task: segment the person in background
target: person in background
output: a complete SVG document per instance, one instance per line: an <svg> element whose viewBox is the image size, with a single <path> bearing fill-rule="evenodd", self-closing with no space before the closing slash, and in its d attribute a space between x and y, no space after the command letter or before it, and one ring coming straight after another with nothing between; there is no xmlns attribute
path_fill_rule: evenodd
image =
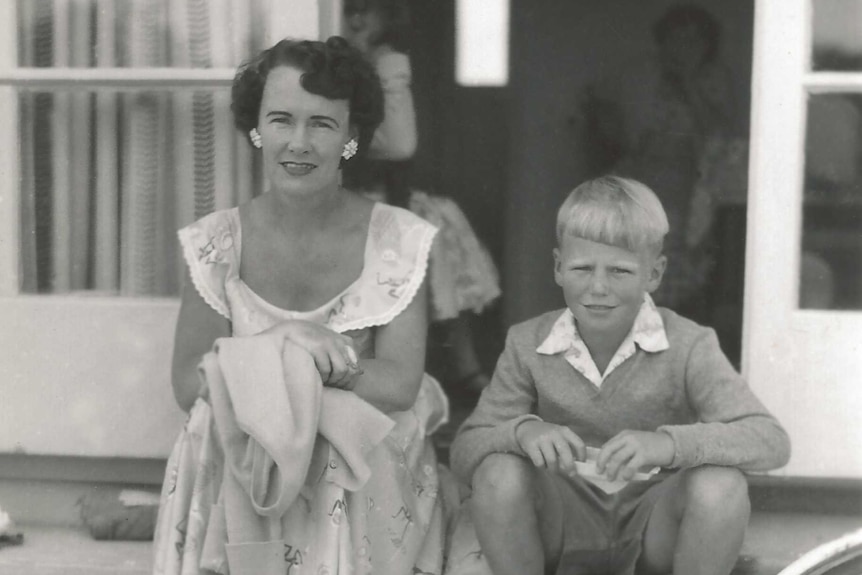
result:
<svg viewBox="0 0 862 575"><path fill-rule="evenodd" d="M660 286L668 262L661 249L669 224L659 199L647 186L634 180L607 176L585 182L573 190L558 211L554 276L563 293L567 308L552 311L512 327L491 382L456 437L451 450L452 472L473 488L468 506L479 545L465 550L467 536L453 538L448 574L483 573L469 558L483 553L494 575L560 573L728 575L739 554L750 512L745 471L762 471L785 465L790 455L789 437L722 353L714 331L653 303L650 294Z"/></svg>
<svg viewBox="0 0 862 575"><path fill-rule="evenodd" d="M702 159L708 144L736 135L741 129L729 70L720 62L721 28L715 17L702 7L692 4L678 4L670 7L655 23L652 30L656 51L653 57L624 68L616 76L603 79L590 89L587 113L593 127L594 147L604 151L597 173L610 173L638 179L657 191L667 213L671 229L665 241L665 253L671 263L660 287L654 295L657 302L701 318L704 304L704 287L711 269L709 242L686 242L696 186L699 181Z"/></svg>
<svg viewBox="0 0 862 575"><path fill-rule="evenodd" d="M377 75L363 55L340 36L323 42L282 40L241 66L234 80L231 103L236 125L261 156L268 190L240 207L217 211L180 230L179 237L189 271L176 328L172 381L176 401L190 415L168 463L155 539L155 573L289 572L297 565L311 573L404 574L413 571L440 572L442 561L442 499L435 452L428 436L447 418L447 399L436 381L424 374L427 321L427 264L436 228L410 212L343 189L340 171L366 149L383 116L383 94ZM277 469L279 477L298 477L301 490L282 513L262 517L257 507L236 524L236 506L251 506L271 478L267 469L256 467L269 443L259 442L237 461L230 458L237 445L219 439L239 423L224 419L212 379L201 379L202 368L216 351L219 365L248 378L268 368L263 382L296 379L300 395L319 392L355 406L336 421L335 431L349 443L372 423L384 422L387 430L377 443L363 444L358 459L350 459L338 445L303 468L298 460ZM240 386L231 399L236 407L264 409L275 397L255 398L256 386ZM254 420L245 433L276 433L291 421L289 408L268 420ZM273 341L288 355L273 355L284 366L260 365L258 347ZM316 451L324 430L297 428L311 437ZM264 521L264 541L246 527ZM248 493L236 491L250 475L253 481ZM225 356L226 350L247 350L247 356ZM286 439L294 442L299 434L292 430ZM320 409L322 422L330 402Z"/></svg>
<svg viewBox="0 0 862 575"><path fill-rule="evenodd" d="M351 188L362 190L368 195L382 201L407 208L438 227L440 231L431 255L429 281L433 343L440 339L444 352L444 366L429 365L432 369L439 368L451 395L473 398L488 384L488 377L480 364L470 324L470 314L479 313L500 296L498 272L487 250L477 237L462 210L449 198L413 189L410 184L410 159L415 153L418 141L414 103L411 88L412 71L409 57L410 25L408 6L406 0L345 0L343 34L352 44L363 52L376 69L383 86L385 102L384 120L373 136L367 157L345 169L345 178Z"/></svg>

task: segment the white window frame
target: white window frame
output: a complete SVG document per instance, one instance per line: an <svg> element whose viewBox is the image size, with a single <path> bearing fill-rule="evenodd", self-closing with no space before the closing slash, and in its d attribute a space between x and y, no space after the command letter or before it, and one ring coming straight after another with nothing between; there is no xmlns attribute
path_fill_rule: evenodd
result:
<svg viewBox="0 0 862 575"><path fill-rule="evenodd" d="M141 298L114 296L20 294L20 190L18 90L189 90L230 86L236 69L126 68L18 68L17 0L0 0L0 69L0 277L0 453L98 457L162 458L167 455L184 418L170 394L170 363L174 325L179 306L178 298ZM283 37L319 38L339 30L341 10L340 0L271 0L266 35L269 44Z"/></svg>
<svg viewBox="0 0 862 575"><path fill-rule="evenodd" d="M792 476L862 478L862 427L859 416L862 411L862 312L798 309L799 292L805 128L808 95L837 92L862 92L862 73L809 72L811 54L812 0L756 0L752 127L747 234L743 346L743 371L760 397L788 429L794 446L790 464L780 472Z"/></svg>

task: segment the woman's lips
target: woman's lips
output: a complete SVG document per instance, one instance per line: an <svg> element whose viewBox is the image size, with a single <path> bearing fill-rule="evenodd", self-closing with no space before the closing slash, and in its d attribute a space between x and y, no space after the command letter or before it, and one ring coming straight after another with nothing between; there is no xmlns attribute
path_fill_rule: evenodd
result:
<svg viewBox="0 0 862 575"><path fill-rule="evenodd" d="M313 171L317 166L313 164L293 162L282 162L281 164L287 173L293 176L303 176Z"/></svg>

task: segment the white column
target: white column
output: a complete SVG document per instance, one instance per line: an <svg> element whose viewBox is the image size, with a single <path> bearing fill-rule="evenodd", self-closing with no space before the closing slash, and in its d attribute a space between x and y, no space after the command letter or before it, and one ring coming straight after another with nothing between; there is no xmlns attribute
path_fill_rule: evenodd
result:
<svg viewBox="0 0 862 575"><path fill-rule="evenodd" d="M342 0L318 0L319 12L319 33L321 39L325 39L333 35L341 35L341 30L343 9L342 8L343 4Z"/></svg>
<svg viewBox="0 0 862 575"><path fill-rule="evenodd" d="M271 46L283 38L306 39L318 39L320 34L319 7L318 0L269 0L269 16L267 34L267 45Z"/></svg>

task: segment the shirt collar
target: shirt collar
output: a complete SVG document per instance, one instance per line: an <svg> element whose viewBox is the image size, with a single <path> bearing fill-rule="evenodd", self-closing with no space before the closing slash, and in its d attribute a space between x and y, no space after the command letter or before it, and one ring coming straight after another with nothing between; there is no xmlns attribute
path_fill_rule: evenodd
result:
<svg viewBox="0 0 862 575"><path fill-rule="evenodd" d="M599 388L606 377L618 366L635 353L636 346L649 353L654 353L666 350L669 346L662 319L650 295L646 293L642 304L631 329L608 365L604 374L600 374L585 343L579 333L571 310L567 309L558 317L544 341L535 350L542 355L564 354L566 361Z"/></svg>

